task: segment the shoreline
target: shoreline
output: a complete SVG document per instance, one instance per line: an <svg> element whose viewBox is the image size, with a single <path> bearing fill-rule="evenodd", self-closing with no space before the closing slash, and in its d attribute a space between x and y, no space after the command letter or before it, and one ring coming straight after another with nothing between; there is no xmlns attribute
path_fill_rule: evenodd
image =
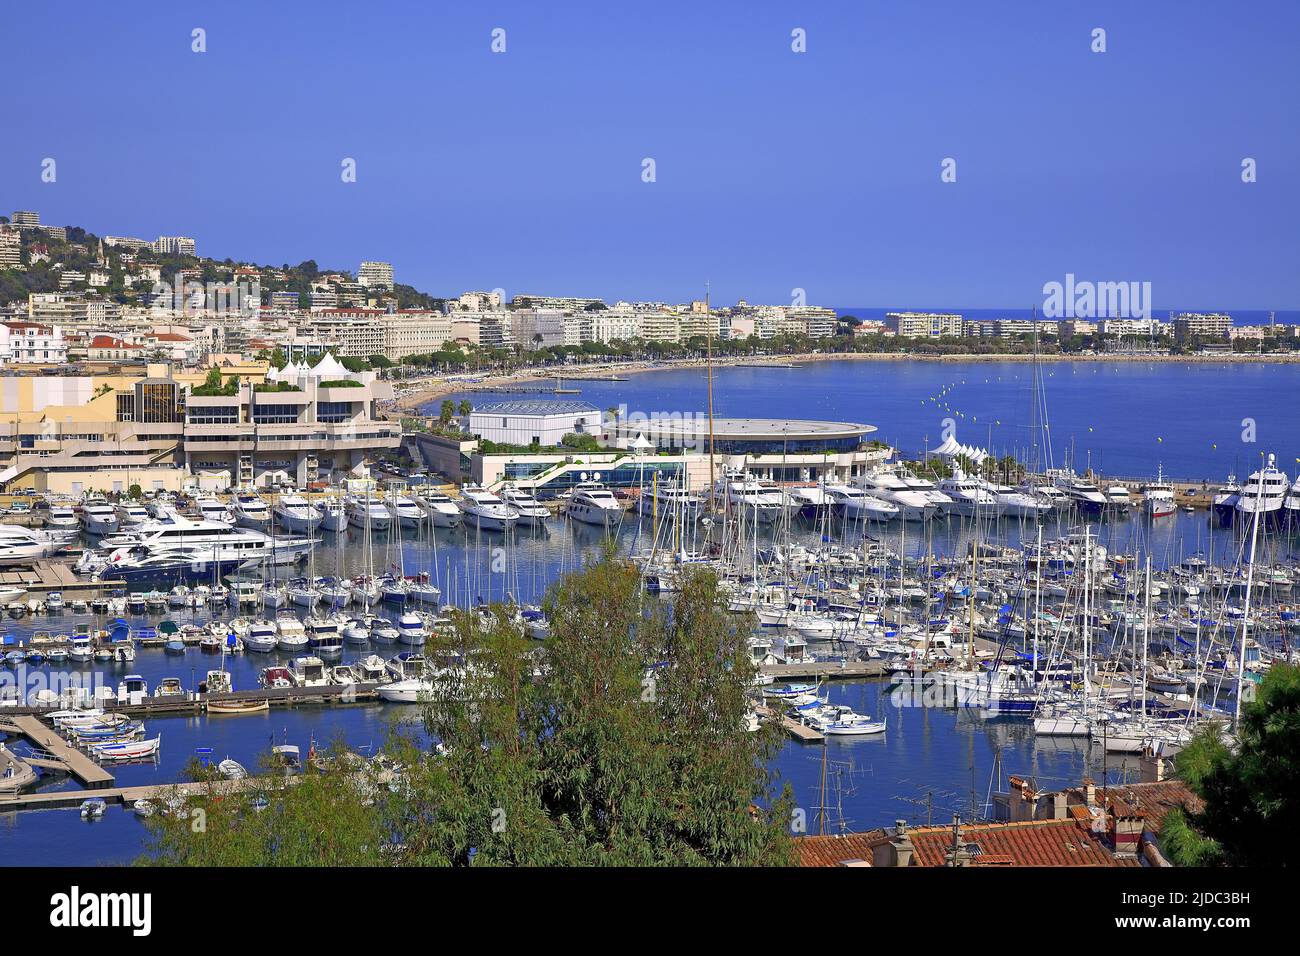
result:
<svg viewBox="0 0 1300 956"><path fill-rule="evenodd" d="M619 363L596 363L580 366L569 374L561 375L550 369L522 369L506 374L488 373L469 383L462 377L473 373L460 373L454 378L436 376L397 398L385 411L390 414L413 414L422 405L468 389L509 391L511 386L562 379L566 383L595 378L603 379L610 374L627 375L705 367L708 362L700 357ZM774 356L731 356L713 359L714 368L743 366L753 368L768 366L777 368L828 361L921 362L952 363L1027 363L1033 361L1034 355L1023 353L921 354L901 352L811 353ZM1081 362L1229 364L1300 364L1300 353L1270 354L1231 353L1212 355L1127 354L1122 353L1068 354L1053 353L1037 357L1041 363Z"/></svg>

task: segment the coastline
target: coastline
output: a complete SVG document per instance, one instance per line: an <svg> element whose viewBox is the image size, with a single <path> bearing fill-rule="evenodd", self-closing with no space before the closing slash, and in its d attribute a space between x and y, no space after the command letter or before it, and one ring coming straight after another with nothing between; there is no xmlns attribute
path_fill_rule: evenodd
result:
<svg viewBox="0 0 1300 956"><path fill-rule="evenodd" d="M562 376L550 369L522 369L504 374L487 372L472 382L466 381L467 373L394 383L413 385L414 389L399 396L385 411L390 414L411 414L425 404L468 389L508 391L511 386L562 379L566 382L652 372L707 367L705 358L646 361L595 363L579 367ZM997 363L1029 363L1035 356L1024 353L920 354L901 352L865 353L811 353L774 356L728 356L713 359L714 367L782 367L828 361L921 362L953 363L972 362ZM1238 364L1300 364L1300 353L1270 354L1235 353L1183 355L1120 353L1067 354L1039 354L1038 361L1045 363L1091 362L1147 363Z"/></svg>

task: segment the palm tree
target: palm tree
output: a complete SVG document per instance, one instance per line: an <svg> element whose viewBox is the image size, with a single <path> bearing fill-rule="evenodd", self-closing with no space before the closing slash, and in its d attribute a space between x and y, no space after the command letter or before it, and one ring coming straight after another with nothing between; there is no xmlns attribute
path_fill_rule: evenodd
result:
<svg viewBox="0 0 1300 956"><path fill-rule="evenodd" d="M472 410L472 405L468 399L462 399L458 406L458 413L462 416L469 416Z"/></svg>

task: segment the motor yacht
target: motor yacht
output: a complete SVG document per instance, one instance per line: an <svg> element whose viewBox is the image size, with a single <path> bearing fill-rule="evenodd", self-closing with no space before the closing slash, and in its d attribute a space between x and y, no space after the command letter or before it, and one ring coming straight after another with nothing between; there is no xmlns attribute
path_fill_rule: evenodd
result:
<svg viewBox="0 0 1300 956"><path fill-rule="evenodd" d="M305 498L297 494L282 494L278 499L273 510L274 521L278 527L299 534L308 534L320 527L323 519L321 515Z"/></svg>
<svg viewBox="0 0 1300 956"><path fill-rule="evenodd" d="M729 503L748 519L760 523L773 523L779 520L785 512L786 504L785 497L780 490L752 479L741 477L725 477L724 484Z"/></svg>
<svg viewBox="0 0 1300 956"><path fill-rule="evenodd" d="M265 531L269 529L271 522L271 511L264 500L256 494L241 494L234 497L231 506L231 512L235 523L242 527L260 531Z"/></svg>
<svg viewBox="0 0 1300 956"><path fill-rule="evenodd" d="M1054 485L1066 495L1072 505L1078 509L1081 515L1097 516L1110 504L1109 500L1094 483L1076 475L1067 468L1055 472L1052 476Z"/></svg>
<svg viewBox="0 0 1300 956"><path fill-rule="evenodd" d="M939 510L939 504L930 493L911 487L908 481L894 474L883 472L878 474L860 476L855 483L863 491L879 500L893 504L902 518L913 521L925 521L935 516ZM945 494L944 501L949 500Z"/></svg>
<svg viewBox="0 0 1300 956"><path fill-rule="evenodd" d="M997 518L1002 510L995 497L976 479L965 475L960 466L954 466L952 477L943 479L939 484L939 489L954 500L949 512L966 518L975 516Z"/></svg>
<svg viewBox="0 0 1300 956"><path fill-rule="evenodd" d="M1026 518L1035 519L1045 515L1053 509L1051 504L1021 490L1010 486L994 485L991 489L1003 516L1014 518Z"/></svg>
<svg viewBox="0 0 1300 956"><path fill-rule="evenodd" d="M362 529L368 527L373 531L383 531L388 529L392 522L392 518L382 499L365 495L346 498L345 506L350 524L355 528Z"/></svg>
<svg viewBox="0 0 1300 956"><path fill-rule="evenodd" d="M622 506L612 492L597 481L583 482L576 486L566 508L566 513L571 519L586 524L599 526L607 529L616 528L624 513Z"/></svg>
<svg viewBox="0 0 1300 956"><path fill-rule="evenodd" d="M453 500L445 493L434 490L425 490L414 499L422 507L435 527L444 528L451 528L456 527L461 523L463 516L461 511Z"/></svg>
<svg viewBox="0 0 1300 956"><path fill-rule="evenodd" d="M1145 484L1141 488L1143 507L1147 516L1151 518L1167 517L1174 514L1177 509L1175 494L1173 487L1163 479L1162 466L1158 466L1158 472L1156 481Z"/></svg>
<svg viewBox="0 0 1300 956"><path fill-rule="evenodd" d="M201 519L211 521L231 523L232 519L230 510L226 504L214 498L204 497L195 502L195 510Z"/></svg>
<svg viewBox="0 0 1300 956"><path fill-rule="evenodd" d="M464 514L466 523L481 530L505 530L513 525L518 519L513 510L498 496L478 486L467 485L462 488L462 496L460 506Z"/></svg>
<svg viewBox="0 0 1300 956"><path fill-rule="evenodd" d="M529 493L513 486L508 486L501 492L501 498L510 509L515 513L518 525L523 527L540 528L545 527L545 522L550 516L549 510L539 502Z"/></svg>
<svg viewBox="0 0 1300 956"><path fill-rule="evenodd" d="M113 534L119 530L119 519L116 509L105 501L101 500L89 500L82 504L81 513L82 530L89 536L105 536Z"/></svg>
<svg viewBox="0 0 1300 956"><path fill-rule="evenodd" d="M393 520L399 523L402 528L418 528L426 519L425 513L416 502L407 495L394 493L390 493L386 500L386 506Z"/></svg>
<svg viewBox="0 0 1300 956"><path fill-rule="evenodd" d="M825 489L836 510L852 521L868 520L873 521L886 521L898 516L900 509L898 505L868 494L860 488L844 485L827 485Z"/></svg>
<svg viewBox="0 0 1300 956"><path fill-rule="evenodd" d="M322 500L316 504L316 509L321 515L321 529L331 533L340 533L347 530L349 521L345 506L339 499L332 498Z"/></svg>
<svg viewBox="0 0 1300 956"><path fill-rule="evenodd" d="M1258 514L1258 519L1262 524L1275 525L1285 516L1283 508L1288 489L1287 475L1276 467L1276 456L1270 453L1264 468L1252 473L1243 486L1235 506L1235 520L1248 525Z"/></svg>

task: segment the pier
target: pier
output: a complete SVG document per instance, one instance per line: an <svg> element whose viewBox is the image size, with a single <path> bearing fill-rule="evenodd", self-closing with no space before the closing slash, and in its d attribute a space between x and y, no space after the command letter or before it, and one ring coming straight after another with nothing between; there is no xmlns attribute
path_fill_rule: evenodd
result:
<svg viewBox="0 0 1300 956"><path fill-rule="evenodd" d="M788 734L797 740L807 743L825 743L825 735L811 727L798 722L787 716L765 705L760 705L755 708L755 712L761 717L765 719L777 720Z"/></svg>
<svg viewBox="0 0 1300 956"><path fill-rule="evenodd" d="M66 771L90 790L111 786L115 779L113 775L85 754L68 744L57 733L34 716L28 715L6 716L6 723L0 723L0 731L24 737L43 756L31 758L15 758L29 765Z"/></svg>
<svg viewBox="0 0 1300 956"><path fill-rule="evenodd" d="M784 664L770 664L758 665L760 673L771 676L778 681L799 679L834 680L849 680L884 676L887 672L884 665L878 661L820 661Z"/></svg>

